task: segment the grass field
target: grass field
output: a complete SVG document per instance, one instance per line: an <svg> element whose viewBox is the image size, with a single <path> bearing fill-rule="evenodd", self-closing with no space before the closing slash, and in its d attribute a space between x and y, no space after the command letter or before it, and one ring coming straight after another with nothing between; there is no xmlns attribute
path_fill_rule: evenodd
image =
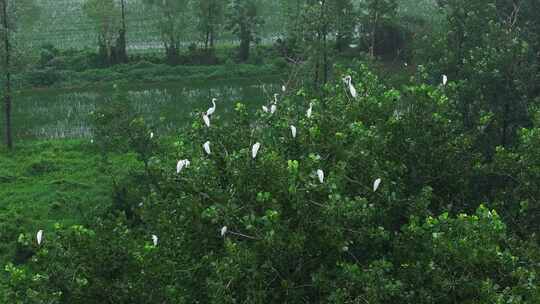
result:
<svg viewBox="0 0 540 304"><path fill-rule="evenodd" d="M56 223L66 224L85 223L91 222L94 215L111 205L111 179L102 163L100 154L89 143L78 140L46 141L45 142L33 141L19 144L15 150L9 153L4 150L0 150L0 262L2 266L13 260L16 254L16 243L19 235L24 234L33 237L37 230L50 228ZM128 171L133 162L132 156L118 154L111 157L116 176Z"/></svg>

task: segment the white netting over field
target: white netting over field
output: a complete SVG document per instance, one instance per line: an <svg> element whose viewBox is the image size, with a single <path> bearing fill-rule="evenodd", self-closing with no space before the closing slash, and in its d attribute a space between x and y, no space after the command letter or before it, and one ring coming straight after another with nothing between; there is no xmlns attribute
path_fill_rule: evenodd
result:
<svg viewBox="0 0 540 304"><path fill-rule="evenodd" d="M31 28L21 33L20 39L24 39L26 43L37 47L46 44L51 44L60 49L81 49L86 48L97 49L98 34L96 29L97 25L85 12L83 6L89 0L34 0L38 12ZM148 0L124 0L125 10L127 49L130 53L143 53L159 51L163 49L163 45L159 23L165 13L148 4ZM265 20L259 30L262 43L267 44L271 43L282 31L277 1L261 1L260 14L265 14ZM182 27L182 47L194 43L202 44L204 40L204 35L198 29L197 13L195 13L192 1L189 7L174 18L186 18ZM216 41L223 44L237 44L237 39L232 33L224 29L223 23ZM115 0L115 11L110 12L118 22L121 11L121 0Z"/></svg>

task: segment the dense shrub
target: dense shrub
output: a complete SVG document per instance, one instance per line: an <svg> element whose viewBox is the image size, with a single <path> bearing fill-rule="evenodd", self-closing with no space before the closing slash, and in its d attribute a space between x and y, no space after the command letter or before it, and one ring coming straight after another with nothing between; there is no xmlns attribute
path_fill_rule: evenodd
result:
<svg viewBox="0 0 540 304"><path fill-rule="evenodd" d="M164 147L148 135L148 127L138 118L120 120L117 109L97 118L104 131L96 133L96 140L103 140L103 147L118 143L127 150L135 152L144 166L125 187L148 187L140 205L129 210L139 219L131 222L120 216L97 221L94 227L56 227L55 231L47 231L44 244L40 247L31 242L37 253L26 267L6 266L10 279L7 297L21 303L339 303L533 303L540 301L534 252L513 247L514 240L498 213L481 205L467 189L480 167L453 102L444 94L444 87L416 83L399 90L386 87L365 67L352 74L359 97L353 99L341 81L326 85L321 96L301 90L279 97L275 114L259 111L253 116L243 104L237 102L233 121L220 120L220 103L211 118L211 128L206 127L199 113L195 114L193 124L175 136L174 144ZM177 174L176 166L178 159L189 159L192 163ZM252 148L257 141L262 145L254 157ZM206 154L202 147L207 140L212 153ZM381 178L382 184L374 190L374 180ZM292 136L290 125L297 127L297 137ZM158 237L157 245L152 245L152 234Z"/></svg>
<svg viewBox="0 0 540 304"><path fill-rule="evenodd" d="M58 82L63 80L62 74L59 71L52 68L46 68L44 69L38 69L29 71L25 75L25 82L34 87L45 87L54 85Z"/></svg>

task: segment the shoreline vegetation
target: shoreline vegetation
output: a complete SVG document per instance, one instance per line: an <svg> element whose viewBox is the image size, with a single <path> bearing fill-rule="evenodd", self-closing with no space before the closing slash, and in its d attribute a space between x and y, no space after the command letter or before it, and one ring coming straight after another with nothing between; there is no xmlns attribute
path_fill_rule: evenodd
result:
<svg viewBox="0 0 540 304"><path fill-rule="evenodd" d="M235 47L229 46L222 46L210 51L199 50L186 52L174 63L169 62L160 54L132 55L125 63L111 64L104 63L99 55L90 50L59 50L51 45L42 45L35 65L12 75L12 87L17 91L37 91L45 89L77 89L99 87L113 83L130 85L169 82L185 82L233 79L278 77L285 74L290 70L291 66L277 51L274 46L260 46L255 49L250 59L246 61L238 61L235 56ZM4 79L0 79L2 85Z"/></svg>
<svg viewBox="0 0 540 304"><path fill-rule="evenodd" d="M28 72L17 76L19 80L18 93L38 92L43 90L56 89L67 90L97 88L109 86L113 83L119 85L126 85L155 84L176 82L181 83L210 81L237 80L249 79L255 77L259 79L277 78L286 75L288 69L270 64L261 65L243 64L200 66L171 66L164 64L139 64L129 64L99 69L91 69L79 72L75 71L64 70L49 72L54 74L54 80L47 84L41 77L52 77L49 75L45 76L43 71Z"/></svg>

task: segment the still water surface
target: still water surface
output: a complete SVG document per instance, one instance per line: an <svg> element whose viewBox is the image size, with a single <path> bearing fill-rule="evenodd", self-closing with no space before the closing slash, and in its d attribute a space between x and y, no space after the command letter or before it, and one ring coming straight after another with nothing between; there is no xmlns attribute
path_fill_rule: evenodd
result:
<svg viewBox="0 0 540 304"><path fill-rule="evenodd" d="M281 87L279 79L254 80L217 81L183 84L174 83L122 88L133 108L151 122L163 118L166 129L173 130L183 126L191 122L190 114L195 111L204 111L210 106L212 97L218 98L218 109L221 116L227 117L232 111L236 102L240 101L248 105L250 109L254 110L267 101ZM13 116L14 133L17 139L27 139L78 138L91 137L91 130L88 121L89 113L95 110L98 103L110 101L115 91L112 87L108 88L77 90L52 90L24 92L17 95L14 103Z"/></svg>

